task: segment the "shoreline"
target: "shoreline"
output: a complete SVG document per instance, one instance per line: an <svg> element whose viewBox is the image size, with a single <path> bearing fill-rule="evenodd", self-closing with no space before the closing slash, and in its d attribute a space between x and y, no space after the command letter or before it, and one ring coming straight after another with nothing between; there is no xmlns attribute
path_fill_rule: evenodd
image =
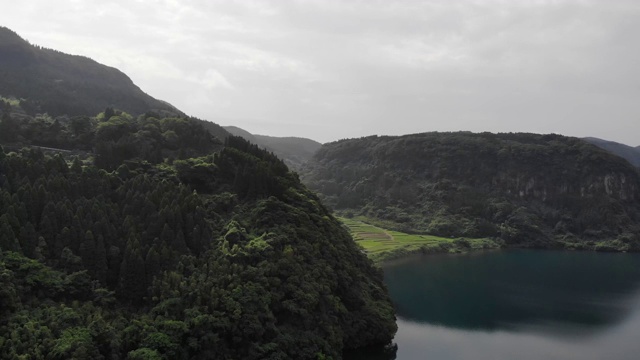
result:
<svg viewBox="0 0 640 360"><path fill-rule="evenodd" d="M499 247L456 249L444 250L440 251L436 248L426 248L407 250L400 248L395 251L391 251L388 253L384 253L374 257L367 256L373 261L375 265L382 268L413 260L413 259L435 255L464 256L477 255L488 252L518 250L543 251L583 252L588 253L609 253L613 254L636 253L640 253L638 250L616 249L607 248L606 250L600 250L596 247L590 248L579 248L579 249L568 247L536 247L514 246L499 246Z"/></svg>

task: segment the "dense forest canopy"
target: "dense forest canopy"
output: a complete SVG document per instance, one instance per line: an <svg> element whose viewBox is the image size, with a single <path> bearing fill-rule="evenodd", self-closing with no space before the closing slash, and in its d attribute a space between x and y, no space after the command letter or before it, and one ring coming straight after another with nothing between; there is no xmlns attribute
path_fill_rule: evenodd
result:
<svg viewBox="0 0 640 360"><path fill-rule="evenodd" d="M8 29L0 27L0 145L0 207L0 359L341 359L344 351L376 345L387 349L396 331L394 311L379 270L367 258L338 221L276 156L228 132L216 124L186 116L171 106L147 96L119 71L84 58L30 45Z"/></svg>
<svg viewBox="0 0 640 360"><path fill-rule="evenodd" d="M226 359L341 358L343 350L390 343L396 329L394 312L381 275L353 241L350 235L321 203L276 156L243 139L229 135L217 125L188 117L163 117L151 111L136 117L110 107L96 116L29 116L16 98L2 98L0 108L0 159L0 358L65 359L156 359L219 358Z"/></svg>
<svg viewBox="0 0 640 360"><path fill-rule="evenodd" d="M471 133L426 133L395 137L377 136L340 141L324 145L302 172L302 179L310 188L319 192L324 202L346 215L359 215L393 224L395 228L409 232L428 233L445 236L494 237L514 246L559 247L610 250L639 250L640 190L640 177L637 170L624 160L579 139L556 135Z"/></svg>

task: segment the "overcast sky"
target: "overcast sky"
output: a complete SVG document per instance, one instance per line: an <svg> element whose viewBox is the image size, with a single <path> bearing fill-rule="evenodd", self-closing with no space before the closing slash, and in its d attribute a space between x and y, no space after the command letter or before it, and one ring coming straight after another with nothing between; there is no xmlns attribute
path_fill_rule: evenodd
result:
<svg viewBox="0 0 640 360"><path fill-rule="evenodd" d="M148 94L169 102L190 115L228 125L235 125L256 134L308 137L323 142L375 134L393 135L431 131L469 131L558 133L575 136L592 136L640 146L640 1L515 1L428 1L406 0L319 1L105 0L1 0L0 25L7 26L32 43L73 54L84 55L123 71Z"/></svg>

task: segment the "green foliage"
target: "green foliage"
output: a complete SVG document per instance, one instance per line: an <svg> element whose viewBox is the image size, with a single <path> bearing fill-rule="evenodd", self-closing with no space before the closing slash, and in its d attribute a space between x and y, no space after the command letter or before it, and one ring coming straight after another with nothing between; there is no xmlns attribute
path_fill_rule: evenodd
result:
<svg viewBox="0 0 640 360"><path fill-rule="evenodd" d="M623 160L579 139L556 135L468 133L424 133L397 137L377 136L334 142L323 146L302 173L302 178L310 188L319 192L323 201L343 215L362 216L384 227L408 233L430 234L452 238L493 238L512 246L546 247L575 247L576 242L588 249L640 250L636 242L615 242L623 233L640 233L640 176L637 170ZM561 240L566 236L574 236L578 241ZM597 241L604 241L609 245L597 247Z"/></svg>
<svg viewBox="0 0 640 360"><path fill-rule="evenodd" d="M222 143L207 131L204 127L205 122L190 118L164 118L159 120L146 114L135 119L122 111L110 109L111 115L106 119L104 113L94 118L83 116L69 117L64 115L53 118L46 114L34 116L15 113L4 113L0 119L0 141L18 148L22 145L32 145L63 150L67 153L74 153L85 158L90 155L86 152L93 151L96 166L110 171L119 168L126 161L132 161L136 163L146 162L157 165L167 159L186 159L191 157L207 155L222 148ZM73 171L78 171L75 160Z"/></svg>
<svg viewBox="0 0 640 360"><path fill-rule="evenodd" d="M139 348L128 353L127 358L129 360L162 360L163 358L158 351L152 349L146 348Z"/></svg>
<svg viewBox="0 0 640 360"><path fill-rule="evenodd" d="M22 100L0 102L0 141L15 152L0 152L0 358L51 359L283 359L342 358L343 349L390 343L396 330L393 308L379 272L354 243L348 233L275 155L230 135L218 125L178 115L173 107L146 96L119 72L86 59L32 46L7 29L0 27L0 93Z"/></svg>
<svg viewBox="0 0 640 360"><path fill-rule="evenodd" d="M103 358L95 346L90 332L87 328L81 327L65 329L60 338L56 341L51 354L52 358L57 359L98 359Z"/></svg>
<svg viewBox="0 0 640 360"><path fill-rule="evenodd" d="M28 149L0 156L0 225L3 229L0 256L0 334L12 334L10 338L0 337L1 358L114 358L149 359L230 358L255 359L315 358L318 353L340 360L343 349L390 343L396 330L394 312L380 273L360 250L343 227L275 156L240 139L228 138L226 147L216 154L158 165L132 161L112 167L118 170L109 173L74 156L69 167L63 158ZM129 124L115 113L102 123L105 139L113 140L109 134L111 123L125 138L141 128L169 126L176 134L191 128L189 121L140 119Z"/></svg>
<svg viewBox="0 0 640 360"><path fill-rule="evenodd" d="M364 250L370 258L376 262L382 262L414 254L437 253L447 252L452 253L466 252L470 250L489 249L498 249L502 245L497 241L486 238L458 238L454 239L430 235L410 234L390 230L366 223L367 219L354 219L340 218L340 221L348 228L354 239Z"/></svg>

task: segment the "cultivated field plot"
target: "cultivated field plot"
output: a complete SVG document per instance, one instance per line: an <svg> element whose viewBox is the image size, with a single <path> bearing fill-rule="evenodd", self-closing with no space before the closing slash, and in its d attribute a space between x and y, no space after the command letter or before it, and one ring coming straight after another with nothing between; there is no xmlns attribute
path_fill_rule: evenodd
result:
<svg viewBox="0 0 640 360"><path fill-rule="evenodd" d="M410 234L384 229L364 222L359 220L339 217L339 220L348 227L354 239L374 261L381 261L401 257L411 253L423 252L426 253L449 252L460 252L473 249L483 249L498 248L500 245L489 239L468 239L464 238L452 239L430 235L418 234Z"/></svg>
<svg viewBox="0 0 640 360"><path fill-rule="evenodd" d="M427 247L438 247L442 244L451 244L453 240L451 239L428 235L414 235L388 230L368 224L354 219L339 218L350 230L354 238L372 258L376 259L388 252L393 252L401 249L406 251L411 252Z"/></svg>

